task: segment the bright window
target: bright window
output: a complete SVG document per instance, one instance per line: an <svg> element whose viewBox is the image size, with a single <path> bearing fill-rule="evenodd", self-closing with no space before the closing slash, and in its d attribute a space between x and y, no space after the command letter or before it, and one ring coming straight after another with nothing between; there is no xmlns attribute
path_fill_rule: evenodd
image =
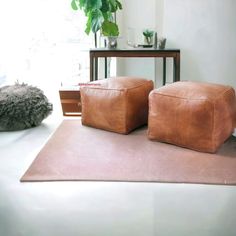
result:
<svg viewBox="0 0 236 236"><path fill-rule="evenodd" d="M94 46L93 35L87 36L84 32L85 24L86 20L82 11L73 11L70 6L70 0L65 1L51 0L13 0L9 1L0 1L0 27L1 31L0 44L0 84L18 81L40 86L43 90L55 86L59 87L61 83L67 85L71 85L89 80L89 56L88 49Z"/></svg>

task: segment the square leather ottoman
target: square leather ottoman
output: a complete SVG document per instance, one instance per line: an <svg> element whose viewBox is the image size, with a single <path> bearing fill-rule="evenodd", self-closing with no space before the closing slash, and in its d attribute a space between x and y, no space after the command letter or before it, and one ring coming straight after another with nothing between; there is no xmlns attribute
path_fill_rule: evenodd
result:
<svg viewBox="0 0 236 236"><path fill-rule="evenodd" d="M195 150L205 152L214 153L232 133L234 128L234 115L236 103L235 96L235 92L233 87L215 84L196 82L177 82L152 91L149 98L148 138L154 140L173 144Z"/></svg>
<svg viewBox="0 0 236 236"><path fill-rule="evenodd" d="M81 87L82 116L82 124L96 128L115 132L123 134L127 134L133 130L147 123L148 115L148 96L151 90L153 90L153 81L140 78L126 77L116 77L93 82Z"/></svg>

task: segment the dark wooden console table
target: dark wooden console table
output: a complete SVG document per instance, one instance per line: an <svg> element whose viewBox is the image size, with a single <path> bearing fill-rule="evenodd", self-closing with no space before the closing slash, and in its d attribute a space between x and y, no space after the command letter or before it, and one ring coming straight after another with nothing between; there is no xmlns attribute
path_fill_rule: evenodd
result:
<svg viewBox="0 0 236 236"><path fill-rule="evenodd" d="M163 58L163 85L167 84L166 83L166 58L173 58L173 82L180 81L180 50L178 49L165 49L163 50L150 48L124 49L111 49L101 48L97 48L95 49L90 49L90 81L93 81L98 79L98 58L100 57L105 58L105 78L107 78L107 58L110 57L136 57L157 58L155 57Z"/></svg>

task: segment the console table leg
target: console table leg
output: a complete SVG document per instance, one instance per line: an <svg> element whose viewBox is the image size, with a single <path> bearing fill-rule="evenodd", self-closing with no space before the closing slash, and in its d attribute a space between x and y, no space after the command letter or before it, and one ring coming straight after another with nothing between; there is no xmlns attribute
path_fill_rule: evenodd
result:
<svg viewBox="0 0 236 236"><path fill-rule="evenodd" d="M93 81L94 75L94 58L91 52L90 53L90 81Z"/></svg>
<svg viewBox="0 0 236 236"><path fill-rule="evenodd" d="M180 80L180 55L178 52L174 58L174 71L173 69L174 73L173 78L173 82L181 81Z"/></svg>
<svg viewBox="0 0 236 236"><path fill-rule="evenodd" d="M180 81L180 53L177 53L176 62L176 81Z"/></svg>
<svg viewBox="0 0 236 236"><path fill-rule="evenodd" d="M163 57L163 87L166 83L166 57Z"/></svg>
<svg viewBox="0 0 236 236"><path fill-rule="evenodd" d="M98 80L98 59L99 58L95 57L95 75L94 80Z"/></svg>
<svg viewBox="0 0 236 236"><path fill-rule="evenodd" d="M107 71L107 57L104 58L105 62L104 61L105 65L105 78L109 77L108 76Z"/></svg>

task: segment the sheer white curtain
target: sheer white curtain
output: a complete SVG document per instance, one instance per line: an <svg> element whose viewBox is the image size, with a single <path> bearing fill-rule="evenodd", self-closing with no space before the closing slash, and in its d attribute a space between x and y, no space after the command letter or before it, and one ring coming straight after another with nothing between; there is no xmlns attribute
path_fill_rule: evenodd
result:
<svg viewBox="0 0 236 236"><path fill-rule="evenodd" d="M94 42L93 35L87 36L84 32L85 24L86 20L82 11L73 11L70 6L70 0L65 1L51 0L12 0L10 1L4 0L0 2L0 85L5 84L13 83L18 80L18 81L36 85L45 90L49 90L62 84L71 85L89 80L89 56L88 49L94 46Z"/></svg>

